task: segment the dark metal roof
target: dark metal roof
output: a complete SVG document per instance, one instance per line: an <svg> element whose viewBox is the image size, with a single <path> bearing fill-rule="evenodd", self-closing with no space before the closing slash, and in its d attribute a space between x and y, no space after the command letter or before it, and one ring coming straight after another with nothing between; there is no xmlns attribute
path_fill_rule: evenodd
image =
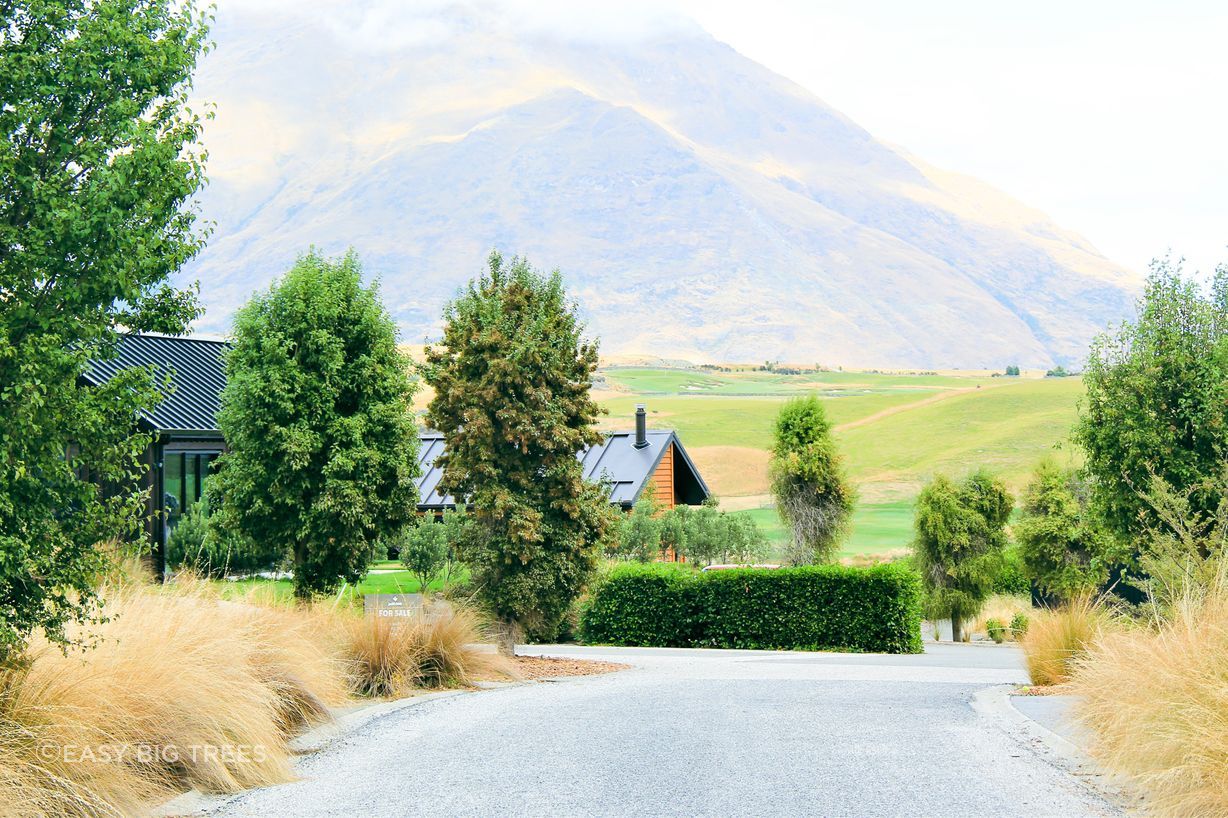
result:
<svg viewBox="0 0 1228 818"><path fill-rule="evenodd" d="M587 448L576 454L583 466L585 479L606 483L609 487L611 503L632 506L653 474L670 444L675 446L675 474L676 494L682 504L701 504L711 493L674 432L669 430L648 430L647 446L638 450L634 446L635 432L617 432L608 434L602 443ZM419 434L421 443L418 458L421 473L418 480L420 509L436 510L455 506L453 498L439 493L438 488L443 471L434 465L445 448L444 437L438 432L424 431Z"/></svg>
<svg viewBox="0 0 1228 818"><path fill-rule="evenodd" d="M97 384L105 383L121 371L135 367L151 367L160 376L169 374L173 389L159 405L143 413L143 420L158 432L193 432L219 436L216 419L221 391L226 384L223 355L231 347L227 342L190 338L181 338L152 335L125 335L120 338L117 355L114 359L93 361L84 377L87 381Z"/></svg>

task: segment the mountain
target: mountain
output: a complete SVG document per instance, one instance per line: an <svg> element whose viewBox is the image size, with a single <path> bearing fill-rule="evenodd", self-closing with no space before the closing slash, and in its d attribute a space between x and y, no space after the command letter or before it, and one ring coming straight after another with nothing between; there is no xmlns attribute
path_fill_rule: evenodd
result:
<svg viewBox="0 0 1228 818"><path fill-rule="evenodd" d="M332 253L355 247L411 343L437 335L441 306L482 265L491 247L525 255L537 266L561 269L603 351L707 360L763 360L927 367L1043 366L1078 363L1096 331L1129 313L1138 281L1076 235L976 180L941 171L881 141L807 91L720 43L693 25L673 24L653 33L578 36L510 24L484 6L444 6L384 31L355 28L324 15L247 10L223 4L215 31L217 47L202 63L196 92L217 107L206 133L211 183L201 198L202 213L217 224L208 248L183 274L200 280L208 312L198 329L223 333L233 310L313 244Z"/></svg>

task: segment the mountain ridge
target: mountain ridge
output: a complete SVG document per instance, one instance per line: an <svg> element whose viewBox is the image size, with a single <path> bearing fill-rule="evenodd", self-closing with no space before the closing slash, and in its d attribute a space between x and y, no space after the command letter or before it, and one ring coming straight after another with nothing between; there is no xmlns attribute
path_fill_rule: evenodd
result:
<svg viewBox="0 0 1228 818"><path fill-rule="evenodd" d="M250 291L266 285L312 243L331 253L353 245L381 286L408 343L434 336L443 302L477 271L493 246L562 272L590 327L609 353L643 352L701 361L783 359L845 364L940 367L1037 366L1078 362L1094 332L1129 313L1136 280L1076 235L980 181L931 167L873 136L805 90L695 30L635 41L577 45L542 35L508 42L470 13L465 36L368 53L343 43L328 28L305 21L266 37L260 16L226 14L223 6L215 51L202 67L201 96L218 100L218 122L205 136L220 141L201 209L219 223L211 246L184 272L200 278L209 313L200 328L220 332Z"/></svg>

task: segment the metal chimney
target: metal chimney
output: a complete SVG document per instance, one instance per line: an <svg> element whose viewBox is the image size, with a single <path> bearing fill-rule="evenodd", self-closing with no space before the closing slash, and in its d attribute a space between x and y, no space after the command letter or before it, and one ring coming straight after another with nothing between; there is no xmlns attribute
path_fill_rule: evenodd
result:
<svg viewBox="0 0 1228 818"><path fill-rule="evenodd" d="M644 404L637 404L635 413L636 431L635 433L636 437L634 446L637 450L648 446L646 423L646 408Z"/></svg>

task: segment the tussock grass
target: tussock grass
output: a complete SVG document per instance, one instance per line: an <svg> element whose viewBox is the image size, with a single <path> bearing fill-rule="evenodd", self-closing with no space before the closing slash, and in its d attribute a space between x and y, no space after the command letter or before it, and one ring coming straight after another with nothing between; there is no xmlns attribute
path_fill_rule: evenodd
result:
<svg viewBox="0 0 1228 818"><path fill-rule="evenodd" d="M215 584L185 575L167 587L140 584L138 567L117 570L101 590L104 620L79 635L90 647L63 651L36 638L26 653L0 666L0 818L55 816L130 816L143 814L149 806L192 787L205 792L230 792L293 780L289 740L304 729L331 719L330 708L351 702L354 695L398 696L417 686L465 685L483 677L515 675L507 661L471 647L483 636L478 618L467 609L395 629L344 606L304 606L278 599L274 593L252 593L240 600L222 599Z"/></svg>
<svg viewBox="0 0 1228 818"><path fill-rule="evenodd" d="M485 641L486 635L480 621L472 611L460 607L435 616L419 616L397 619L354 616L347 623L346 656L350 663L351 688L355 695L381 697L401 695L414 688L432 688L470 685L479 679L496 677L517 678L514 666L504 657L479 651L473 645Z"/></svg>
<svg viewBox="0 0 1228 818"><path fill-rule="evenodd" d="M1147 795L1148 813L1164 816L1228 815L1228 584L1223 577L1209 593L1185 592L1152 627L1104 633L1076 663L1069 689L1078 696L1074 714L1093 734L1092 754L1107 768L1123 776Z"/></svg>
<svg viewBox="0 0 1228 818"><path fill-rule="evenodd" d="M1027 632L1021 641L1027 668L1033 684L1040 686L1059 685L1070 680L1074 663L1103 632L1113 627L1116 620L1102 599L1084 594L1058 609L1039 611L1030 619Z"/></svg>

